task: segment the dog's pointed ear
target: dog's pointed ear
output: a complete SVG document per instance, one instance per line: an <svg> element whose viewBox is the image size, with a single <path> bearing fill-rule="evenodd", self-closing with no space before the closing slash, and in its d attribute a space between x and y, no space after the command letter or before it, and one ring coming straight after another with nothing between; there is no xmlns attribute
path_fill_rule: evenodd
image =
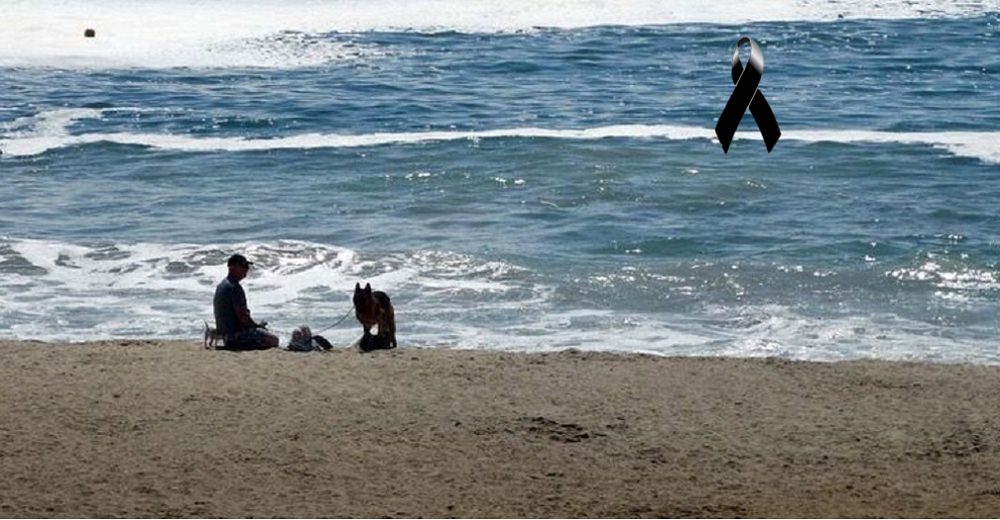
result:
<svg viewBox="0 0 1000 520"><path fill-rule="evenodd" d="M356 283L355 292L357 292L361 291L360 283Z"/></svg>
<svg viewBox="0 0 1000 520"><path fill-rule="evenodd" d="M370 286L370 283L366 283L365 289L365 292L370 293L372 292L372 290Z"/></svg>

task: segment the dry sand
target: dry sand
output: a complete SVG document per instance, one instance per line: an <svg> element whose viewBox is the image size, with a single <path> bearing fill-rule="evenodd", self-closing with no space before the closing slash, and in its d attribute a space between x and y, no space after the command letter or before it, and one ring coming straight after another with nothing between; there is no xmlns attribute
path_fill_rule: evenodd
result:
<svg viewBox="0 0 1000 520"><path fill-rule="evenodd" d="M205 351L197 343L128 341L65 345L0 341L0 517L41 516L435 516L565 516L1000 516L1000 367L861 362L827 364L766 360L666 358L570 352L542 355L423 349L364 354L354 351L304 354L279 351L240 353Z"/></svg>

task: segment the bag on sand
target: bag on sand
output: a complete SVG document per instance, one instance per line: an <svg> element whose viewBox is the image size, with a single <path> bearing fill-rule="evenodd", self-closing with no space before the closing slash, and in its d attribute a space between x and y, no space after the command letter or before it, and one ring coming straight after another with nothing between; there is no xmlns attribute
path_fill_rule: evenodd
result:
<svg viewBox="0 0 1000 520"><path fill-rule="evenodd" d="M308 326L303 325L293 331L287 349L291 351L305 351L328 350L332 348L332 344L321 336L314 336Z"/></svg>

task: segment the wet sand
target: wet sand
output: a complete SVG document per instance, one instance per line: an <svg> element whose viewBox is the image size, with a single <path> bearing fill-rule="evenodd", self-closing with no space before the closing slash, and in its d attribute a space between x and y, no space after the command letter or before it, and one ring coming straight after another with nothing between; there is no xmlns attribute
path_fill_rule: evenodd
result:
<svg viewBox="0 0 1000 520"><path fill-rule="evenodd" d="M0 341L0 517L51 516L510 517L817 516L1000 517L1000 367L873 362L811 363L770 360L674 358L570 352L543 355L407 348L366 354L345 350L323 353L205 351L198 342L122 341L69 345Z"/></svg>

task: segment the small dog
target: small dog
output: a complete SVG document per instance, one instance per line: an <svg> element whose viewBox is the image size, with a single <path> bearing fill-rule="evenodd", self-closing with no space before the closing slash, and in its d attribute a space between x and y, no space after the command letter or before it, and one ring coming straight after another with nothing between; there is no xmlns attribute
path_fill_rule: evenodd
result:
<svg viewBox="0 0 1000 520"><path fill-rule="evenodd" d="M216 328L212 327L205 320L204 322L205 326L203 336L204 349L215 349L220 342L224 339L223 335L218 332Z"/></svg>
<svg viewBox="0 0 1000 520"><path fill-rule="evenodd" d="M360 346L363 351L397 348L395 333L396 329L394 318L394 310L389 297L386 293L379 291L373 291L367 282L363 290L357 282L353 298L357 319L362 324L364 331ZM378 325L378 335L373 337L369 331L374 325Z"/></svg>

